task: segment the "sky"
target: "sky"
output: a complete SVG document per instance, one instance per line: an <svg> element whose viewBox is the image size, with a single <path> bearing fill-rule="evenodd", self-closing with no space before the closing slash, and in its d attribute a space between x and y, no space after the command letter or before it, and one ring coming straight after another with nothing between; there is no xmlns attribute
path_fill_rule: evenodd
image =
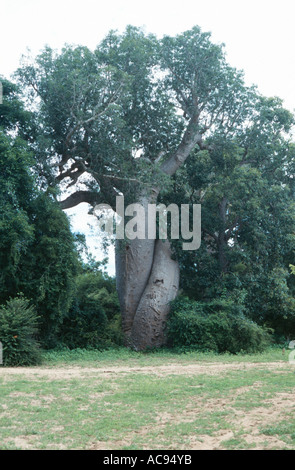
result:
<svg viewBox="0 0 295 470"><path fill-rule="evenodd" d="M9 78L19 65L21 57L29 48L33 57L47 44L53 48L60 49L64 44L85 45L93 50L111 29L123 31L128 24L141 27L147 32L161 37L165 34L176 35L197 25L205 32L211 32L213 43L224 43L228 62L233 66L244 71L246 84L250 85L255 84L260 92L267 96L278 96L284 100L285 108L295 111L295 29L294 24L295 4L294 0L181 0L103 0L0 0L0 75ZM90 234L88 224L93 222L93 217L87 215L87 206L83 203L79 209L66 211L71 215L73 229L88 233L87 239L91 248L98 258L103 258L97 237ZM110 255L109 273L114 274L113 251Z"/></svg>

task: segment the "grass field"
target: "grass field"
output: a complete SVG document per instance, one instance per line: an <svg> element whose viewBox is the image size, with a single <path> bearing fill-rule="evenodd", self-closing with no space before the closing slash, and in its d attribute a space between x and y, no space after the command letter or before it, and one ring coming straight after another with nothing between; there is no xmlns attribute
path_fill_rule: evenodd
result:
<svg viewBox="0 0 295 470"><path fill-rule="evenodd" d="M166 351L151 353L138 353L123 349L104 351L68 351L44 353L43 365L37 367L23 368L0 368L0 449L115 449L181 450L202 449L295 449L295 365L288 362L288 351L283 355L281 349L272 349L259 355L221 355L193 353L179 354Z"/></svg>

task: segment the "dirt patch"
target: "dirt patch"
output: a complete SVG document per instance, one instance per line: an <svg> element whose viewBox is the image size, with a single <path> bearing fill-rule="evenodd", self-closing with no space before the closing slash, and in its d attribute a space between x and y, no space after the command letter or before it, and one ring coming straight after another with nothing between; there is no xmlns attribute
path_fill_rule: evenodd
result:
<svg viewBox="0 0 295 470"><path fill-rule="evenodd" d="M58 380L80 378L86 376L104 377L110 375L139 373L144 374L154 374L158 376L174 375L197 375L201 374L212 375L217 375L227 371L235 371L239 370L246 371L253 369L272 370L276 369L279 371L290 370L290 363L281 361L270 363L221 363L191 364L187 365L177 363L158 366L158 365L137 367L114 366L106 368L96 367L87 368L78 366L72 367L68 366L64 367L49 368L45 367L34 367L28 368L24 367L8 368L0 368L0 377L9 380L9 376L22 375L37 380L42 377L47 377L51 380Z"/></svg>
<svg viewBox="0 0 295 470"><path fill-rule="evenodd" d="M168 450L223 450L227 449L226 442L235 438L235 433L238 433L238 439L244 441L256 450L285 449L289 449L288 445L275 436L267 436L262 434L260 430L269 425L276 424L288 417L295 407L295 393L278 393L275 397L270 400L265 400L265 405L272 405L257 407L247 411L241 410L233 409L232 404L236 397L250 390L253 387L242 387L228 397L221 399L211 399L207 401L205 407L209 414L215 411L229 411L227 419L229 429L220 430L212 435L193 435L188 437L189 444L181 445L161 446L162 437L164 437L166 426L171 426L183 423L194 422L200 414L204 412L204 402L199 399L194 400L181 414L174 414L165 412L156 416L156 422L151 425L143 426L137 430L127 435L124 440L108 442L100 442L92 443L88 448L92 450L114 450L126 447L131 446L135 437L148 437L150 433L158 433L158 438L159 448L165 448ZM143 446L143 450L151 450L148 444ZM254 386L259 387L261 383L257 382Z"/></svg>
<svg viewBox="0 0 295 470"><path fill-rule="evenodd" d="M277 449L275 450L284 449L289 449L289 447L284 442L277 438L273 436L258 435L257 431L251 435L246 435L242 436L247 443L248 444L255 446L253 449L258 450L268 450Z"/></svg>
<svg viewBox="0 0 295 470"><path fill-rule="evenodd" d="M32 450L37 447L35 447L36 441L34 436L33 438L34 442L33 442L31 437L29 436L20 436L12 438L7 438L3 440L3 444L9 444L13 443L13 444L16 449L27 450Z"/></svg>
<svg viewBox="0 0 295 470"><path fill-rule="evenodd" d="M244 440L249 444L255 444L255 450L266 450L274 448L288 448L285 442L273 436L267 436L262 434L261 429L278 423L289 417L294 412L295 406L295 391L292 393L277 393L273 399L263 401L266 406L256 407L247 411L232 408L233 400L253 387L243 387L226 399L209 400L206 404L206 408L208 412L219 411L232 411L228 415L227 421L233 431L224 430L219 432L213 436L200 436L196 439L191 440L192 449L206 448L224 450L224 442L234 437L234 431L239 432L240 438ZM257 383L252 386L255 387L259 387L260 383ZM188 409L186 415L190 413Z"/></svg>

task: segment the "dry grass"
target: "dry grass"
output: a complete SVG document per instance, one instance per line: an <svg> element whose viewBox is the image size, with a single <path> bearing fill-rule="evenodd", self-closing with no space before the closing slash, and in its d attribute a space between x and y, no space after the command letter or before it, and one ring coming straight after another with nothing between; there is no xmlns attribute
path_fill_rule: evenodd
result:
<svg viewBox="0 0 295 470"><path fill-rule="evenodd" d="M210 357L205 362L187 357L169 357L169 362L165 356L124 361L124 366L120 358L111 364L100 362L95 366L86 361L79 364L47 363L42 367L24 368L0 368L1 395L0 404L0 427L1 449L91 449L95 450L144 449L152 450L165 449L179 450L208 449L295 449L295 367L277 356L271 361L246 361L244 357L221 362L219 357Z"/></svg>

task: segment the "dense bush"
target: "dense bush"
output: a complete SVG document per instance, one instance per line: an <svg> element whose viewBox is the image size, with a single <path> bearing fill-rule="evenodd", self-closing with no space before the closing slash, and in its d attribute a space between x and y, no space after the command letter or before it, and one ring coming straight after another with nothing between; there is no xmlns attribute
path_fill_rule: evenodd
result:
<svg viewBox="0 0 295 470"><path fill-rule="evenodd" d="M202 351L214 351L218 353L228 352L233 353L246 352L250 353L259 352L265 349L270 343L270 333L244 316L238 303L228 300L218 300L208 303L197 302L184 297L180 297L173 303L167 327L168 342L171 346L180 348L195 349Z"/></svg>
<svg viewBox="0 0 295 470"><path fill-rule="evenodd" d="M65 318L61 327L60 343L72 349L77 348L103 348L110 345L116 344L120 345L123 341L120 322L120 315L118 299L115 286L115 281L97 269L97 271L84 272L77 277L75 294L72 306Z"/></svg>
<svg viewBox="0 0 295 470"><path fill-rule="evenodd" d="M8 301L0 307L0 340L2 344L3 352L3 366L20 366L35 365L40 362L41 356L38 343L36 339L38 324L38 318L35 309L31 306L29 301L21 295Z"/></svg>
<svg viewBox="0 0 295 470"><path fill-rule="evenodd" d="M275 330L277 335L288 337L294 337L295 333L295 301L293 279L286 269L276 267L268 272L259 274L261 275L249 284L247 299L247 310L252 320L259 324L263 324Z"/></svg>

